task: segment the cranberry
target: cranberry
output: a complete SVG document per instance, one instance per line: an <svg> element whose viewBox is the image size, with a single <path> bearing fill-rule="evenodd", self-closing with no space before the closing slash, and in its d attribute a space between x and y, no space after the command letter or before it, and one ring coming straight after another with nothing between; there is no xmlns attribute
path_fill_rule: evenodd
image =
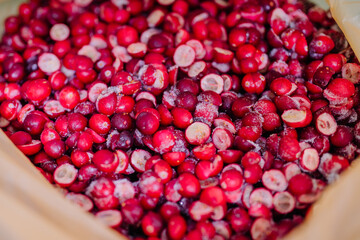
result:
<svg viewBox="0 0 360 240"><path fill-rule="evenodd" d="M99 134L104 134L108 133L111 127L110 119L106 116L101 114L96 114L92 116L89 121L89 127Z"/></svg>
<svg viewBox="0 0 360 240"><path fill-rule="evenodd" d="M355 88L352 82L346 79L341 78L337 78L332 80L324 91L324 97L331 101L335 103L343 102L345 97L346 98L351 97L355 92Z"/></svg>
<svg viewBox="0 0 360 240"><path fill-rule="evenodd" d="M250 217L247 212L243 209L239 207L238 207L230 210L226 217L230 224L232 228L235 232L242 232L247 231L250 227L251 221Z"/></svg>
<svg viewBox="0 0 360 240"><path fill-rule="evenodd" d="M163 153L171 151L175 144L175 138L173 134L170 130L160 130L154 134L152 141L154 147L157 152Z"/></svg>
<svg viewBox="0 0 360 240"><path fill-rule="evenodd" d="M89 163L90 162L90 158L88 153L82 151L76 150L74 150L71 155L71 160L74 165L78 167L81 167Z"/></svg>
<svg viewBox="0 0 360 240"><path fill-rule="evenodd" d="M240 188L242 184L243 180L243 176L242 176L241 172L238 171L234 169L232 169L222 173L220 179L220 186L226 191L232 191Z"/></svg>
<svg viewBox="0 0 360 240"><path fill-rule="evenodd" d="M37 80L27 81L26 83L22 85L21 90L23 97L31 101L38 102L42 101L49 97L51 93L51 88L50 84L47 80L43 79L39 79Z"/></svg>
<svg viewBox="0 0 360 240"><path fill-rule="evenodd" d="M260 180L262 175L262 171L261 167L257 164L254 164L249 166L244 169L244 178L246 182L251 184L255 184Z"/></svg>
<svg viewBox="0 0 360 240"><path fill-rule="evenodd" d="M298 140L294 138L288 137L282 137L279 143L279 154L284 160L289 161L293 161L297 160L300 155L300 146Z"/></svg>
<svg viewBox="0 0 360 240"><path fill-rule="evenodd" d="M54 140L50 141L45 144L44 145L44 151L51 157L56 159L57 158L61 157L62 155L65 151L65 145L63 141L59 140Z"/></svg>
<svg viewBox="0 0 360 240"><path fill-rule="evenodd" d="M243 97L234 101L232 105L232 112L233 112L235 116L239 117L243 117L246 113L250 111L250 108L252 105L253 104L252 101L247 98Z"/></svg>
<svg viewBox="0 0 360 240"><path fill-rule="evenodd" d="M189 46L184 44L177 47L174 53L173 59L174 59L175 64L176 64L180 67L187 67L191 65L194 62L195 58L195 52L193 48Z"/></svg>
<svg viewBox="0 0 360 240"><path fill-rule="evenodd" d="M332 144L337 147L344 147L350 143L353 139L353 134L351 128L348 128L350 127L339 125L341 126L338 126L335 132L330 138L331 144Z"/></svg>
<svg viewBox="0 0 360 240"><path fill-rule="evenodd" d="M270 169L272 170L265 171L263 175L262 176L262 181L264 186L268 189L274 191L285 191L288 185L287 181L283 173L279 170L275 169Z"/></svg>
<svg viewBox="0 0 360 240"><path fill-rule="evenodd" d="M139 130L144 134L151 134L155 133L157 129L158 129L160 124L159 120L154 114L147 112L143 112L139 114L136 120L136 125Z"/></svg>
<svg viewBox="0 0 360 240"><path fill-rule="evenodd" d="M197 103L198 103L198 101L195 95L190 92L183 92L179 94L176 99L176 103L177 107L184 108L189 111L194 111Z"/></svg>
<svg viewBox="0 0 360 240"><path fill-rule="evenodd" d="M135 224L139 222L143 215L143 210L138 200L136 199L128 199L122 203L122 206L121 211L124 218L124 221L130 224Z"/></svg>
<svg viewBox="0 0 360 240"><path fill-rule="evenodd" d="M197 196L200 192L200 184L198 179L193 175L189 173L183 173L179 176L178 180L180 187L179 192L182 196L187 197L193 197Z"/></svg>
<svg viewBox="0 0 360 240"><path fill-rule="evenodd" d="M208 74L202 78L200 82L200 86L203 91L207 91L208 90L213 91L219 94L223 91L224 81L224 79L220 76L216 74Z"/></svg>
<svg viewBox="0 0 360 240"><path fill-rule="evenodd" d="M129 115L121 114L115 114L111 119L111 125L115 128L120 131L127 130L129 130L133 128L133 123L131 118Z"/></svg>
<svg viewBox="0 0 360 240"><path fill-rule="evenodd" d="M171 238L172 239L182 239L186 232L187 226L185 219L181 216L179 215L175 215L170 218L168 224L168 234Z"/></svg>
<svg viewBox="0 0 360 240"><path fill-rule="evenodd" d="M84 130L87 125L87 120L84 116L79 113L70 113L68 116L68 127L71 132L79 132Z"/></svg>
<svg viewBox="0 0 360 240"><path fill-rule="evenodd" d="M134 28L130 26L124 26L120 28L117 33L117 40L119 44L119 45L123 46L127 46L126 47L132 43L134 43L138 41L138 34L135 28Z"/></svg>
<svg viewBox="0 0 360 240"><path fill-rule="evenodd" d="M70 109L74 109L76 105L80 102L80 96L77 90L74 88L70 86L69 86L62 89L59 94L59 101L61 105L65 108Z"/></svg>
<svg viewBox="0 0 360 240"><path fill-rule="evenodd" d="M310 42L309 47L310 51L314 51L316 53L324 54L330 52L334 47L334 43L332 39L328 36L324 35L321 35L314 37L314 39Z"/></svg>
<svg viewBox="0 0 360 240"><path fill-rule="evenodd" d="M311 179L308 175L304 174L298 174L294 176L289 180L289 191L295 195L299 196L297 195L305 194L310 192L313 186L312 180Z"/></svg>
<svg viewBox="0 0 360 240"><path fill-rule="evenodd" d="M171 110L171 112L173 119L173 123L176 127L181 128L186 128L193 122L193 118L190 112L187 110L183 108L175 108Z"/></svg>
<svg viewBox="0 0 360 240"><path fill-rule="evenodd" d="M160 233L163 228L163 221L160 215L154 212L148 212L143 218L141 222L141 225L144 232L148 237L157 237Z"/></svg>
<svg viewBox="0 0 360 240"><path fill-rule="evenodd" d="M323 67L319 67L315 72L313 78L313 82L321 87L326 87L330 81L332 77L335 73L335 72L331 67L325 66Z"/></svg>
<svg viewBox="0 0 360 240"><path fill-rule="evenodd" d="M32 139L31 135L29 133L21 131L17 132L16 132L10 136L10 140L16 145L22 145L26 144L31 143Z"/></svg>
<svg viewBox="0 0 360 240"><path fill-rule="evenodd" d="M24 127L26 131L32 135L41 135L39 134L43 131L46 121L46 120L43 116L33 113L29 113L31 114L27 115L24 121Z"/></svg>
<svg viewBox="0 0 360 240"><path fill-rule="evenodd" d="M283 191L285 192L280 192L275 194L274 197L274 207L276 211L283 214L290 213L295 207L296 200L295 199L289 192Z"/></svg>
<svg viewBox="0 0 360 240"><path fill-rule="evenodd" d="M66 163L57 167L54 173L54 181L59 185L63 187L67 187L71 185L75 180L77 176L78 170L72 165L68 163Z"/></svg>
<svg viewBox="0 0 360 240"><path fill-rule="evenodd" d="M113 152L106 150L101 150L97 152L96 152L93 157L93 160L92 160L97 168L102 171L107 172L113 172L116 168L118 165L119 160L115 155Z"/></svg>
<svg viewBox="0 0 360 240"><path fill-rule="evenodd" d="M293 86L289 79L283 78L277 78L271 82L270 88L275 94L280 96L284 95L288 95L291 94Z"/></svg>
<svg viewBox="0 0 360 240"><path fill-rule="evenodd" d="M140 179L139 183L139 187L140 191L150 197L154 198L158 198L162 195L164 186L163 185L156 173L152 171L145 171L147 172L143 173Z"/></svg>

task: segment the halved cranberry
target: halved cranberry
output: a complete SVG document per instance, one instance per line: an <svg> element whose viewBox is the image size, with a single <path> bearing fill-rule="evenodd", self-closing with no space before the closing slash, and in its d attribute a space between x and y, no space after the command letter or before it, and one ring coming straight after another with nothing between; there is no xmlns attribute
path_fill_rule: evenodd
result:
<svg viewBox="0 0 360 240"><path fill-rule="evenodd" d="M204 143L209 139L210 135L210 129L208 125L200 122L195 122L188 127L185 132L185 136L187 140L190 144L196 145L200 145Z"/></svg>
<svg viewBox="0 0 360 240"><path fill-rule="evenodd" d="M63 187L66 187L71 185L76 179L78 171L73 165L66 163L61 165L55 170L54 175L54 181L59 185Z"/></svg>
<svg viewBox="0 0 360 240"><path fill-rule="evenodd" d="M117 168L119 161L119 160L116 155L112 152L107 150L101 150L97 152L94 155L92 160L97 168L102 171L107 172L113 172Z"/></svg>

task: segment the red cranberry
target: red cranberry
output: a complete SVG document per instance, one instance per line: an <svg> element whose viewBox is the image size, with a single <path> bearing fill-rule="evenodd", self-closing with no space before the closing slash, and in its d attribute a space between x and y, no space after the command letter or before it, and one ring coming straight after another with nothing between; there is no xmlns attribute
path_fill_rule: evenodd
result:
<svg viewBox="0 0 360 240"><path fill-rule="evenodd" d="M57 158L61 157L62 155L65 151L65 145L63 141L59 140L54 140L50 141L45 144L44 145L44 151L51 157L56 159Z"/></svg>
<svg viewBox="0 0 360 240"><path fill-rule="evenodd" d="M24 84L23 84L21 88L22 94L25 98L31 101L38 102L45 100L49 96L51 92L51 88L50 84L47 80L43 79L40 79L36 80L28 81Z"/></svg>
<svg viewBox="0 0 360 240"><path fill-rule="evenodd" d="M89 121L89 127L99 134L104 134L108 133L111 127L110 119L106 116L101 114L96 114L92 116Z"/></svg>
<svg viewBox="0 0 360 240"><path fill-rule="evenodd" d="M298 140L294 138L288 137L282 137L279 144L279 154L284 160L289 161L293 161L297 160L300 155L300 148Z"/></svg>
<svg viewBox="0 0 360 240"><path fill-rule="evenodd" d="M25 118L24 123L24 127L26 131L32 135L41 135L39 134L43 131L46 121L46 119L38 114L31 113Z"/></svg>
<svg viewBox="0 0 360 240"><path fill-rule="evenodd" d="M190 112L187 110L183 108L175 108L171 110L171 113L173 117L173 123L176 127L181 128L185 128L189 126L193 121L193 118Z"/></svg>
<svg viewBox="0 0 360 240"><path fill-rule="evenodd" d="M156 173L155 173L151 171L147 171L141 176L139 184L140 191L150 197L154 198L158 198L162 195L164 186L163 185Z"/></svg>
<svg viewBox="0 0 360 240"><path fill-rule="evenodd" d="M148 212L143 218L141 222L141 225L144 232L148 237L155 237L159 236L160 233L163 228L163 221L160 215L154 212Z"/></svg>
<svg viewBox="0 0 360 240"><path fill-rule="evenodd" d="M107 172L113 172L116 168L118 165L119 160L115 155L113 152L106 150L100 150L95 153L92 160L97 168L102 171Z"/></svg>
<svg viewBox="0 0 360 240"><path fill-rule="evenodd" d="M158 129L160 124L159 120L154 114L147 112L144 112L140 113L136 120L136 125L139 130L144 134L151 134L155 133L157 129Z"/></svg>
<svg viewBox="0 0 360 240"><path fill-rule="evenodd" d="M189 173L183 173L179 176L178 181L180 185L179 193L183 196L186 197L193 197L197 196L200 192L200 184L197 178L193 175Z"/></svg>
<svg viewBox="0 0 360 240"><path fill-rule="evenodd" d="M84 130L87 125L87 120L84 116L79 113L70 113L68 116L68 127L71 132L79 132Z"/></svg>
<svg viewBox="0 0 360 240"><path fill-rule="evenodd" d="M75 88L69 86L62 89L59 94L59 99L60 103L64 108L71 109L75 108L75 107L80 101L80 96L78 92Z"/></svg>
<svg viewBox="0 0 360 240"><path fill-rule="evenodd" d="M310 192L313 186L312 180L311 179L308 175L304 174L298 174L294 176L289 180L289 191L295 195L298 196L302 194L305 194Z"/></svg>
<svg viewBox="0 0 360 240"><path fill-rule="evenodd" d="M173 239L182 239L186 232L187 226L185 219L181 216L179 215L175 215L170 218L168 224L168 235Z"/></svg>
<svg viewBox="0 0 360 240"><path fill-rule="evenodd" d="M238 171L234 169L232 169L222 173L220 177L220 186L226 191L232 191L240 188L242 184L243 180L243 176L242 176L241 172Z"/></svg>
<svg viewBox="0 0 360 240"><path fill-rule="evenodd" d="M126 47L132 43L137 42L138 40L138 34L136 30L132 27L128 26L124 26L120 28L117 33L117 39L120 46L124 46Z"/></svg>
<svg viewBox="0 0 360 240"><path fill-rule="evenodd" d="M338 126L335 132L330 138L331 144L332 144L337 147L344 147L350 143L353 139L354 137L352 131L352 129L346 126L339 125L341 126Z"/></svg>

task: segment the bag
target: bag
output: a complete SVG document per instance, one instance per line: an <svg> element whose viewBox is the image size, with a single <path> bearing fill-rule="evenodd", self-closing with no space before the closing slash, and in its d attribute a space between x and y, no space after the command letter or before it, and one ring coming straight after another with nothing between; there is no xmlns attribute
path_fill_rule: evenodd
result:
<svg viewBox="0 0 360 240"><path fill-rule="evenodd" d="M97 239L121 240L127 238L97 221L93 215L84 211L66 200L60 192L50 184L24 155L15 146L0 129L0 239L34 240L43 239L64 240ZM287 240L302 240L306 239L323 240L345 240L360 239L360 161L355 160L349 169L344 172L338 180L326 189L319 200L313 205L304 222L284 238ZM360 35L360 0L328 0L333 16L344 33L355 52L360 58L360 43L357 39ZM4 19L8 16L17 12L17 6L24 1L14 0L0 0L0 33L3 26ZM326 7L325 1L318 0L313 2Z"/></svg>

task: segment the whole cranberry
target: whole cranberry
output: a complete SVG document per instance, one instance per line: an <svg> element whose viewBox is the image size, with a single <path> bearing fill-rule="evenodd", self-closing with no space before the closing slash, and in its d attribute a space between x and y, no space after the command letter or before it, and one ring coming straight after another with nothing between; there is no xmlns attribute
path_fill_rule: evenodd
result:
<svg viewBox="0 0 360 240"><path fill-rule="evenodd" d="M117 35L117 40L120 46L124 46L126 47L132 43L137 42L138 40L138 34L136 29L130 26L123 26L118 30Z"/></svg>
<svg viewBox="0 0 360 240"><path fill-rule="evenodd" d="M99 134L104 134L108 133L111 127L110 119L106 116L102 114L96 114L92 116L89 121L89 127Z"/></svg>
<svg viewBox="0 0 360 240"><path fill-rule="evenodd" d="M65 150L65 144L63 141L59 140L54 140L47 142L44 146L44 151L51 157L56 159L60 157L64 154Z"/></svg>
<svg viewBox="0 0 360 240"><path fill-rule="evenodd" d="M129 130L133 128L133 124L132 119L129 115L118 113L120 114L115 114L111 119L111 125L116 129L120 131L127 130Z"/></svg>
<svg viewBox="0 0 360 240"><path fill-rule="evenodd" d="M39 114L29 113L31 114L27 115L24 121L24 129L29 133L32 135L40 135L44 128L46 121L46 120L43 116L37 115Z"/></svg>
<svg viewBox="0 0 360 240"><path fill-rule="evenodd" d="M76 105L80 102L80 96L78 92L74 87L68 86L67 86L60 91L59 96L59 100L61 105L65 108L70 109L74 109Z"/></svg>
<svg viewBox="0 0 360 240"><path fill-rule="evenodd" d="M79 132L84 130L87 125L87 120L82 114L78 113L70 113L68 116L68 127L71 132Z"/></svg>
<svg viewBox="0 0 360 240"><path fill-rule="evenodd" d="M150 211L144 216L141 222L142 229L146 236L151 237L155 237L159 236L160 233L163 228L163 221L160 215L160 214L153 212Z"/></svg>
<svg viewBox="0 0 360 240"><path fill-rule="evenodd" d="M136 125L139 130L144 134L148 134L150 135L156 132L160 125L160 121L159 120L154 114L147 112L143 112L139 114L136 120Z"/></svg>

